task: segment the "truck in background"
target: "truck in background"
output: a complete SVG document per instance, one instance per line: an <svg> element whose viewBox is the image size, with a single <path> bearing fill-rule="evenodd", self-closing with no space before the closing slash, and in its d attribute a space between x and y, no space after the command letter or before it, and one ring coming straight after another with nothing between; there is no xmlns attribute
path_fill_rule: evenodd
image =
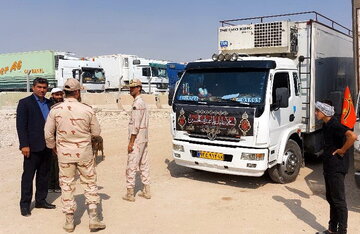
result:
<svg viewBox="0 0 360 234"><path fill-rule="evenodd" d="M87 91L92 92L100 92L104 90L105 78L104 72L99 63L92 61L88 61L77 58L71 53L65 52L60 52L48 50L42 51L34 51L19 53L0 54L0 91L27 91L27 80L29 77L30 87L34 78L39 77L46 78L49 82L49 89L56 87L62 88L66 79L72 77L78 79Z"/></svg>
<svg viewBox="0 0 360 234"><path fill-rule="evenodd" d="M100 63L105 72L106 76L105 89L107 91L118 91L124 88L125 84L128 84L129 80L133 79L134 69L133 61L138 57L134 55L118 54L113 54L111 55L106 55L91 57L87 59L92 60Z"/></svg>
<svg viewBox="0 0 360 234"><path fill-rule="evenodd" d="M168 81L166 69L166 61L148 59L139 57L135 55L117 54L111 55L104 55L100 56L90 57L87 59L93 60L100 63L103 68L104 68L106 76L105 89L107 91L127 91L128 89L127 85L128 85L130 80L136 78L140 79L142 82L144 91L148 93L153 93L166 92L168 87Z"/></svg>
<svg viewBox="0 0 360 234"><path fill-rule="evenodd" d="M211 60L196 61L188 64L175 92L171 116L173 143L173 157L177 164L197 169L221 173L251 176L261 176L267 171L274 182L287 183L295 180L304 161L304 153L316 155L321 154L322 143L321 122L317 121L315 115L315 101L327 99L332 100L337 113L341 113L342 94L347 85L354 95L355 80L353 73L353 56L351 31L332 20L316 12L304 12L300 13L220 21L222 25L218 32L220 54L214 54ZM310 14L314 16L314 20L296 21L265 21L273 18L290 17L299 17ZM260 19L259 23L235 25L235 22ZM331 23L321 23L320 19Z"/></svg>
<svg viewBox="0 0 360 234"><path fill-rule="evenodd" d="M168 78L166 65L167 61L147 59L145 58L138 58L133 61L134 66L134 78L140 79L143 85L143 90L147 93L164 93L168 91L168 85L169 81Z"/></svg>
<svg viewBox="0 0 360 234"><path fill-rule="evenodd" d="M168 104L171 106L172 101L175 88L177 82L181 77L185 69L185 64L179 63L168 63L166 66L169 83L169 87Z"/></svg>

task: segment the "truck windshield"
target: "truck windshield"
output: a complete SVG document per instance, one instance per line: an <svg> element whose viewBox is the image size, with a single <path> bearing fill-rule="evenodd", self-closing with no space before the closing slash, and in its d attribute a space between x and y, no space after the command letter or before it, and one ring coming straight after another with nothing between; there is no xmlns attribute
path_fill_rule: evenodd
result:
<svg viewBox="0 0 360 234"><path fill-rule="evenodd" d="M83 68L82 75L83 79L83 83L89 83L104 84L105 82L105 77L103 69L95 69Z"/></svg>
<svg viewBox="0 0 360 234"><path fill-rule="evenodd" d="M155 77L166 78L168 77L167 74L166 68L152 67L151 66L152 74Z"/></svg>
<svg viewBox="0 0 360 234"><path fill-rule="evenodd" d="M182 103L186 103L201 102L206 104L221 105L239 105L254 106L263 104L264 100L266 84L269 70L265 69L258 69L231 68L227 69L218 69L194 70L186 71L179 84L175 97L175 102Z"/></svg>

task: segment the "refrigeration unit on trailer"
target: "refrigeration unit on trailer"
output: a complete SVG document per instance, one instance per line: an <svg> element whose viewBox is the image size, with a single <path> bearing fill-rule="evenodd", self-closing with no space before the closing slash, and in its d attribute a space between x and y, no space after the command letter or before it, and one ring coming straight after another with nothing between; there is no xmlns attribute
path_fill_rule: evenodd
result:
<svg viewBox="0 0 360 234"><path fill-rule="evenodd" d="M211 60L196 61L188 64L182 77L176 88L172 109L171 118L173 141L173 155L176 163L184 166L213 172L251 176L261 176L268 170L270 176L275 182L286 183L295 180L303 163L303 156L305 152L313 155L320 154L322 146L321 123L315 119L315 101L327 99L333 102L337 113L341 113L342 94L346 86L354 87L352 52L352 37L341 31L342 26L315 12L280 15L275 17L299 17L310 14L314 15L317 20L295 21L268 21L276 16L260 17L222 21L218 33L219 53L214 54ZM261 20L257 23L234 25L243 20ZM320 19L330 21L330 26L319 21Z"/></svg>

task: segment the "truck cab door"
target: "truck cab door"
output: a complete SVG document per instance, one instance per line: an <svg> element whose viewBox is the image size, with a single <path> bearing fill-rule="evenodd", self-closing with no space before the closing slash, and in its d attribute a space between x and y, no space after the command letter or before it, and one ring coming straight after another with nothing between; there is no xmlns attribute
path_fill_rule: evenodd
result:
<svg viewBox="0 0 360 234"><path fill-rule="evenodd" d="M355 106L356 112L356 122L354 127L354 131L355 133L358 137L354 144L354 162L355 176L355 180L358 187L359 189L360 187L360 102L360 92L357 97L356 104L356 108Z"/></svg>
<svg viewBox="0 0 360 234"><path fill-rule="evenodd" d="M282 135L284 131L296 122L300 121L300 119L297 115L296 110L294 110L294 106L297 106L296 102L301 100L300 96L297 98L295 94L294 84L294 80L290 78L294 75L286 71L279 71L274 74L272 85L272 103L270 107L269 129L270 143L270 149L271 151L275 150L275 152L269 156L269 162L277 159L279 147L280 140L282 139ZM287 100L278 100L281 98L287 98ZM288 93L284 93L285 90Z"/></svg>

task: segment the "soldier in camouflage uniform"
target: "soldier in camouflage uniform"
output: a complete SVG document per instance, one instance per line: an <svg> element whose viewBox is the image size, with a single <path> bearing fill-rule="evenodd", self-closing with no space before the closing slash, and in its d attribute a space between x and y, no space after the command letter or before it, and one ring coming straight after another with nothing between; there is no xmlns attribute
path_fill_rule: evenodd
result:
<svg viewBox="0 0 360 234"><path fill-rule="evenodd" d="M127 192L123 199L129 201L135 201L134 191L135 183L135 178L137 169L140 169L141 174L141 178L144 188L139 195L147 199L151 199L150 190L150 183L149 172L150 170L148 154L148 114L147 107L141 96L142 84L140 80L136 79L135 80L131 80L129 85L130 89L130 94L133 96L134 100L132 107L131 116L129 124L129 134L128 157L126 173L126 182Z"/></svg>
<svg viewBox="0 0 360 234"><path fill-rule="evenodd" d="M76 204L73 193L75 189L75 174L77 170L80 175L80 181L85 191L86 203L88 205L90 221L89 226L90 230L105 229L105 224L99 221L96 209L100 201L96 181L95 160L92 153L91 142L91 136L96 136L100 135L100 127L94 112L91 107L79 102L81 88L80 84L76 79L70 78L64 83L64 89L66 97L64 102L54 105L50 112L45 125L45 135L46 145L57 153L59 164L59 176L62 195L63 212L66 214L66 221L64 227L65 231L72 232L74 229L74 213L76 209Z"/></svg>

